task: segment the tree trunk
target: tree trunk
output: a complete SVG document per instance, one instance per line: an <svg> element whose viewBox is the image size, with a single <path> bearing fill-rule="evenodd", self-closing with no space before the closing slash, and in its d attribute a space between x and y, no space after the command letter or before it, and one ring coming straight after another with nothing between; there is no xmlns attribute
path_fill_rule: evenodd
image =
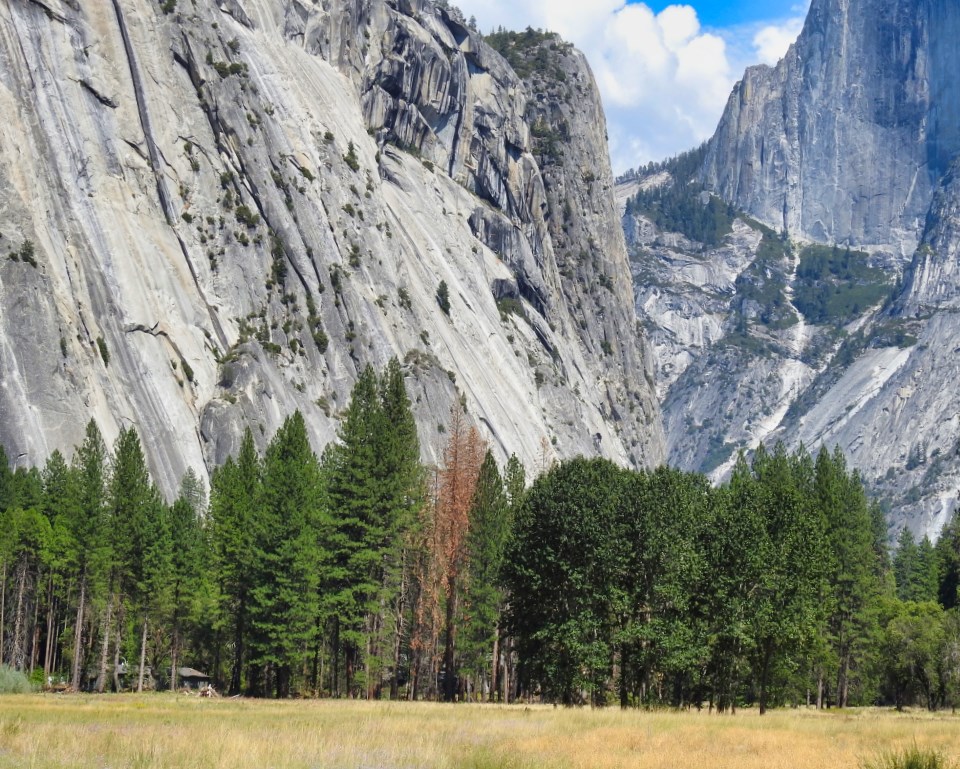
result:
<svg viewBox="0 0 960 769"><path fill-rule="evenodd" d="M22 558L17 569L17 594L10 662L10 666L22 672L25 668L26 656L24 632L25 612L25 595L27 576L27 568L26 559Z"/></svg>
<svg viewBox="0 0 960 769"><path fill-rule="evenodd" d="M101 651L99 669L95 688L98 693L103 693L106 685L107 657L108 659L113 602L114 598L111 594L103 622L103 630L101 636Z"/></svg>
<svg viewBox="0 0 960 769"><path fill-rule="evenodd" d="M339 616L333 616L333 623L331 643L331 695L336 698L340 697L339 679L340 667L340 655L341 649L339 629Z"/></svg>
<svg viewBox="0 0 960 769"><path fill-rule="evenodd" d="M58 603L52 596L52 579L51 577L50 588L51 594L48 601L44 650L44 682L49 685L51 675L54 668L54 651L56 647L55 638L57 626L55 618L59 608Z"/></svg>
<svg viewBox="0 0 960 769"><path fill-rule="evenodd" d="M0 664L5 658L5 650L4 646L5 630L5 603L6 591L7 563L4 559L2 566L2 575L0 575Z"/></svg>
<svg viewBox="0 0 960 769"><path fill-rule="evenodd" d="M118 598L118 603L116 615L116 634L114 657L113 677L114 685L114 691L118 693L121 691L120 673L119 671L120 665L121 645L124 616L124 609L122 601Z"/></svg>
<svg viewBox="0 0 960 769"><path fill-rule="evenodd" d="M404 616L407 585L406 550L401 552L401 580L397 602L394 628L393 651L393 667L390 688L390 700L397 700L399 696L399 671L402 641L405 625Z"/></svg>
<svg viewBox="0 0 960 769"><path fill-rule="evenodd" d="M244 645L246 602L245 596L241 596L237 611L234 642L234 655L229 692L231 696L238 695L241 691L241 679L244 653L245 653Z"/></svg>
<svg viewBox="0 0 960 769"><path fill-rule="evenodd" d="M509 637L504 640L502 672L502 703L509 704L511 700L510 679L510 657L511 653Z"/></svg>
<svg viewBox="0 0 960 769"><path fill-rule="evenodd" d="M148 620L145 614L143 621L139 662L137 692L142 694L143 688L145 660L147 638Z"/></svg>
<svg viewBox="0 0 960 769"><path fill-rule="evenodd" d="M36 667L39 653L40 628L39 625L39 605L40 575L38 574L34 596L34 602L32 624L30 651L28 668L31 675Z"/></svg>
<svg viewBox="0 0 960 769"><path fill-rule="evenodd" d="M451 586L450 594L447 601L446 613L444 652L443 661L445 674L444 681L444 700L448 702L454 701L457 689L456 677L454 671L455 649L455 625L457 597L457 590L455 584Z"/></svg>
<svg viewBox="0 0 960 769"><path fill-rule="evenodd" d="M86 579L84 576L81 581L75 627L73 666L71 681L72 688L76 691L80 691L81 685L82 651L82 633L84 616L86 589Z"/></svg>
<svg viewBox="0 0 960 769"><path fill-rule="evenodd" d="M176 627L174 630L171 648L171 678L170 691L172 692L176 692L178 675L177 671L179 636L178 630Z"/></svg>
<svg viewBox="0 0 960 769"><path fill-rule="evenodd" d="M499 662L500 647L499 640L499 623L495 623L494 638L491 669L490 688L488 699L489 703L496 701L496 691L498 682Z"/></svg>

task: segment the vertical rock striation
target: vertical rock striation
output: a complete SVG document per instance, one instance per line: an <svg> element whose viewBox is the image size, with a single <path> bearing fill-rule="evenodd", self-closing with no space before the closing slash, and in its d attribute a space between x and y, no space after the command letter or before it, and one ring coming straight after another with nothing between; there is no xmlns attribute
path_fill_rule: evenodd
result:
<svg viewBox="0 0 960 769"><path fill-rule="evenodd" d="M722 197L789 234L823 242L896 245L907 259L915 245L938 180L960 148L960 91L950 83L959 55L954 42L960 32L960 10L949 0L814 0L800 37L776 67L751 67L735 88L709 148L702 179Z"/></svg>
<svg viewBox="0 0 960 769"><path fill-rule="evenodd" d="M317 448L332 438L359 369L396 355L403 361L427 459L434 458L451 403L463 401L501 455L516 451L531 467L553 455L600 454L623 463L654 464L664 457L648 349L635 328L623 234L617 229L600 101L584 57L553 39L557 68L521 77L457 17L425 0L156 2L128 0L83 4L61 0L12 0L0 7L0 103L7 122L0 140L0 443L37 461L53 449L75 446L92 415L110 437L124 424L138 427L158 481L170 493L187 467L211 467L235 450L246 425L264 443L291 410L302 409ZM535 127L540 118L565 124L564 159L548 163ZM451 290L448 316L434 298L441 279ZM568 87L588 109L583 115L558 95Z"/></svg>

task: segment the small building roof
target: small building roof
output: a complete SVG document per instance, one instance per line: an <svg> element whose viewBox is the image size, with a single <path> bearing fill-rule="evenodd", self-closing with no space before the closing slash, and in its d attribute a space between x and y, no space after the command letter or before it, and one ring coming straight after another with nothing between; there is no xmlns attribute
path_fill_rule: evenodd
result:
<svg viewBox="0 0 960 769"><path fill-rule="evenodd" d="M178 675L182 678L204 679L209 680L209 676L197 670L187 667L182 667L178 669Z"/></svg>

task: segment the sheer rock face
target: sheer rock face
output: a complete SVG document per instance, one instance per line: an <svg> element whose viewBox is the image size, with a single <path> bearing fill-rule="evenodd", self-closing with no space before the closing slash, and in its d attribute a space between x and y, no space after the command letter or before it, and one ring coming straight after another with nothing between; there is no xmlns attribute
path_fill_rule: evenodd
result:
<svg viewBox="0 0 960 769"><path fill-rule="evenodd" d="M792 446L842 448L875 495L889 506L891 526L934 536L955 511L960 480L960 395L958 389L960 338L960 160L960 46L960 5L950 0L813 0L802 34L777 67L751 67L734 90L716 133L708 144L700 178L708 189L791 238L791 255L766 275L796 315L793 324L769 324L746 312L738 280L756 265L756 248L735 233L713 252L627 216L628 241L632 241L638 313L652 332L671 462L722 477L737 449L782 439ZM851 245L871 267L884 269L893 296L814 325L793 304L798 282L796 256L810 243Z"/></svg>
<svg viewBox="0 0 960 769"><path fill-rule="evenodd" d="M234 451L247 424L262 444L293 409L303 410L317 449L333 438L358 370L396 356L403 362L427 460L436 459L451 404L460 399L502 456L514 451L533 468L553 456L600 455L642 467L663 460L664 446L648 348L636 328L623 235L617 227L601 109L593 80L581 54L558 44L555 55L564 83L536 75L526 83L474 33L426 1L180 0L169 14L153 0L12 0L0 7L0 102L6 123L0 137L0 440L10 453L39 461L51 451L79 443L85 423L94 416L110 441L124 424L138 427L156 478L169 494L187 467L210 468ZM532 129L539 118L566 124L562 158L545 158ZM441 279L450 287L450 316L435 301Z"/></svg>
<svg viewBox="0 0 960 769"><path fill-rule="evenodd" d="M960 63L960 52L955 43L960 33L960 8L951 0L814 0L800 37L776 67L751 67L734 90L709 149L703 180L721 196L768 223L791 234L821 242L895 245L906 260L912 252L938 180L960 148L960 90L950 83Z"/></svg>

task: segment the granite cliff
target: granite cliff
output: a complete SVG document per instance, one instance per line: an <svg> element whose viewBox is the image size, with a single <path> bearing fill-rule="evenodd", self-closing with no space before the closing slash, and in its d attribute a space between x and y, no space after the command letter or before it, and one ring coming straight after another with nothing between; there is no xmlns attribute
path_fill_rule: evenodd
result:
<svg viewBox="0 0 960 769"><path fill-rule="evenodd" d="M792 446L840 446L890 513L891 526L935 535L955 511L960 483L960 401L957 396L960 276L960 185L956 182L960 149L960 86L956 81L960 7L947 0L814 0L800 37L776 67L751 67L734 89L714 137L699 151L693 173L675 175L690 163L669 163L623 180L619 190L636 281L637 310L655 348L670 462L723 477L738 450L782 439ZM625 206L645 185L673 189L687 183L703 207L718 197L731 206L720 237L709 243L655 223L659 210Z"/></svg>
<svg viewBox="0 0 960 769"><path fill-rule="evenodd" d="M110 440L124 424L140 429L155 477L168 494L189 466L204 472L235 450L245 425L264 443L287 414L301 408L317 449L333 438L359 369L397 356L403 364L427 460L435 459L451 404L461 400L501 456L515 452L532 467L550 456L601 455L637 467L657 463L665 455L650 352L636 327L623 234L617 225L602 109L584 56L552 36L505 41L508 62L455 14L424 0L194 0L104 0L11 0L0 7L0 105L6 120L0 144L0 440L10 454L35 460L79 443L85 421L94 416ZM441 280L449 289L449 313L436 300Z"/></svg>

